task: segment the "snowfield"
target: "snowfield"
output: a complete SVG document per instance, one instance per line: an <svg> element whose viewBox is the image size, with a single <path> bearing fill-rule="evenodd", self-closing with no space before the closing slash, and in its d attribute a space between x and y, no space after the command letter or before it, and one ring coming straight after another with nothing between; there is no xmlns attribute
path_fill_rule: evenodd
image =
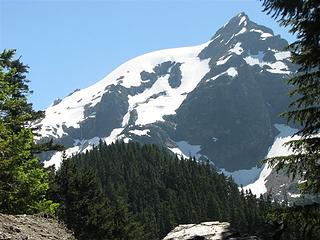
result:
<svg viewBox="0 0 320 240"><path fill-rule="evenodd" d="M40 133L43 137L47 136L62 137L64 133L62 126L80 128L80 122L84 120L84 110L86 105L94 106L100 101L103 94L108 91L107 86L113 85L121 85L127 88L135 86L140 86L143 82L140 75L142 71L152 72L154 67L164 62L169 61L181 63L181 68L182 76L181 85L177 88L171 88L168 82L168 76L163 77L156 82L152 87L137 95L129 96L129 107L128 112L123 121L123 128L129 120L129 113L135 108L138 113L138 119L136 124L144 125L158 121L163 121L163 115L175 114L175 111L186 97L186 93L190 92L195 88L202 78L209 70L208 59L201 61L197 56L211 41L204 44L192 47L187 47L161 50L145 54L128 61L120 66L103 79L95 84L85 89L77 91L65 98L58 104L47 108L45 112L46 116L41 122L42 125ZM147 102L148 97L160 92L166 92L166 95L157 98Z"/></svg>
<svg viewBox="0 0 320 240"><path fill-rule="evenodd" d="M63 127L68 127L81 128L81 122L85 120L84 112L86 106L92 107L99 103L103 94L110 90L107 86L118 85L128 88L140 86L144 82L141 78L140 73L144 71L153 72L154 67L164 62L170 61L172 62L181 63L180 69L182 77L180 86L174 89L169 85L168 78L168 74L158 79L149 89L145 89L142 93L128 96L129 100L129 108L122 121L122 127L114 129L109 136L102 139L109 144L122 137L122 132L128 125L131 111L136 111L138 116L134 125L141 126L159 121L164 121L163 116L174 114L190 92L194 90L206 73L210 70L208 64L210 59L200 60L198 55L211 41L196 46L161 50L145 54L128 61L120 66L100 81L93 85L85 89L76 91L65 98L60 103L48 107L45 112L46 116L40 123L41 124L40 135L43 137L50 137L61 138L65 134ZM96 144L96 139L84 140L75 140L75 147L71 148L66 151L67 156L90 149L90 145ZM51 159L45 163L46 166L53 165L59 167L61 159L61 153L55 153ZM132 134L149 136L148 131L142 130L131 130ZM154 98L150 97L163 91L165 94ZM95 116L91 113L90 118Z"/></svg>

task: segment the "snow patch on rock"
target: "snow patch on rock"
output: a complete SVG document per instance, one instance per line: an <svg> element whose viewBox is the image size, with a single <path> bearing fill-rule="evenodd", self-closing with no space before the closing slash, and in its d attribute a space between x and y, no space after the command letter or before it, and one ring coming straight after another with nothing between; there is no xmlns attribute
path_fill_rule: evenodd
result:
<svg viewBox="0 0 320 240"><path fill-rule="evenodd" d="M225 72L230 76L233 77L236 77L238 74L237 70L233 67L232 67L230 68Z"/></svg>
<svg viewBox="0 0 320 240"><path fill-rule="evenodd" d="M129 132L134 134L138 136L144 136L145 135L150 137L150 135L148 133L151 131L148 129L140 130L136 129L134 130L130 130Z"/></svg>
<svg viewBox="0 0 320 240"><path fill-rule="evenodd" d="M188 156L189 159L190 155L192 157L196 157L194 158L198 159L203 155L199 153L201 150L201 145L192 145L190 144L186 141L178 141L180 142L176 142L176 143L178 147L185 156Z"/></svg>
<svg viewBox="0 0 320 240"><path fill-rule="evenodd" d="M267 158L269 158L279 156L287 156L293 153L288 148L283 144L289 141L299 139L299 136L296 136L292 137L292 134L296 133L298 130L290 127L284 124L275 124L274 126L278 129L279 133L275 138L275 140L268 153L266 157ZM267 180L267 178L270 174L272 170L272 169L268 164L264 164L263 168L260 174L258 179L254 182L244 187L244 189L248 189L247 190L251 189L252 193L258 196L267 192L267 189L265 184Z"/></svg>
<svg viewBox="0 0 320 240"><path fill-rule="evenodd" d="M237 36L246 32L247 30L244 26L239 32L234 35L235 36Z"/></svg>
<svg viewBox="0 0 320 240"><path fill-rule="evenodd" d="M283 51L281 52L277 52L274 54L276 59L279 61L290 58L291 57L291 53L288 51Z"/></svg>
<svg viewBox="0 0 320 240"><path fill-rule="evenodd" d="M256 166L250 169L243 169L232 172L229 172L222 168L221 170L220 168L221 173L229 177L232 177L235 182L236 183L240 186L241 185L245 186L253 182L258 179L260 172L261 174L262 167L260 168Z"/></svg>
<svg viewBox="0 0 320 240"><path fill-rule="evenodd" d="M261 30L257 29L251 29L250 32L256 32L260 33L261 36L260 36L262 40L264 40L269 37L270 37L274 36L270 33L266 33Z"/></svg>
<svg viewBox="0 0 320 240"><path fill-rule="evenodd" d="M239 42L235 44L233 48L228 51L229 52L236 53L234 54L241 55L243 51L243 49L241 46L241 43Z"/></svg>
<svg viewBox="0 0 320 240"><path fill-rule="evenodd" d="M257 55L252 55L252 54L244 58L244 59L248 65L249 64L250 66L259 65L261 68L265 66L267 66L270 68L266 69L266 70L272 73L284 74L288 74L292 73L288 70L288 66L285 63L281 61L277 61L273 63L263 61L264 53L260 51L259 51Z"/></svg>
<svg viewBox="0 0 320 240"><path fill-rule="evenodd" d="M244 16L242 16L239 23L239 27L244 21L246 26L246 21L245 23L246 19L246 17Z"/></svg>
<svg viewBox="0 0 320 240"><path fill-rule="evenodd" d="M221 76L226 74L232 77L236 77L238 74L237 70L233 67L230 67L230 68L226 70L226 71L219 74L215 76L210 79L207 79L206 82L208 82L212 80L215 80Z"/></svg>
<svg viewBox="0 0 320 240"><path fill-rule="evenodd" d="M180 157L185 158L185 159L190 158L182 152L178 147L168 147L169 150Z"/></svg>
<svg viewBox="0 0 320 240"><path fill-rule="evenodd" d="M230 55L226 57L225 56L221 58L219 58L219 59L216 63L216 65L222 65L226 63L232 56L233 55Z"/></svg>

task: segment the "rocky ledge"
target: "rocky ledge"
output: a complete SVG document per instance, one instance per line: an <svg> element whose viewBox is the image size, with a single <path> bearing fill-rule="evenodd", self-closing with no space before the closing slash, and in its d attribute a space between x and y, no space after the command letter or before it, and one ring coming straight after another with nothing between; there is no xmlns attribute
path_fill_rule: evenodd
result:
<svg viewBox="0 0 320 240"><path fill-rule="evenodd" d="M64 225L53 218L37 215L10 215L0 214L0 240L48 240L52 239L67 240L75 240L73 233L68 230Z"/></svg>
<svg viewBox="0 0 320 240"><path fill-rule="evenodd" d="M226 222L221 222L215 221L213 222L205 222L198 224L191 224L179 225L166 236L163 240L241 240L260 240L260 238L253 236L242 236L237 232L230 229L230 224Z"/></svg>

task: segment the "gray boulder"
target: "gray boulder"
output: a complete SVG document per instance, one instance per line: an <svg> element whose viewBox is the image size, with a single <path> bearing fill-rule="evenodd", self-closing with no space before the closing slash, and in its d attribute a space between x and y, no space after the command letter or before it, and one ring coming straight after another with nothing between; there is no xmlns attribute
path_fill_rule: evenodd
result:
<svg viewBox="0 0 320 240"><path fill-rule="evenodd" d="M178 226L169 233L163 240L221 240L234 239L241 240L239 239L248 240L259 240L260 238L253 236L242 236L237 232L230 229L230 224L227 222L212 221L214 222L205 222L198 224L186 224Z"/></svg>

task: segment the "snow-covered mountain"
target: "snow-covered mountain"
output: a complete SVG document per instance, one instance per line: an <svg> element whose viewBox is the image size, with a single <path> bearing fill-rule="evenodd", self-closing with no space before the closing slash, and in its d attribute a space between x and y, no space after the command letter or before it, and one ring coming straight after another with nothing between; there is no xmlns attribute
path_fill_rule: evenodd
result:
<svg viewBox="0 0 320 240"><path fill-rule="evenodd" d="M270 29L252 22L245 13L240 13L219 29L213 37L205 43L197 46L162 50L139 56L123 64L97 83L85 89L78 90L46 109L46 117L36 124L41 127L40 133L43 139L52 139L66 146L68 155L89 149L101 139L109 143L119 139L126 141L132 140L144 143L154 143L166 147L175 153L187 156L192 155L199 159L207 159L227 174L247 176L245 180L246 184L255 180L262 168L259 161L265 157L280 131L276 127L285 122L277 116L285 110L290 101L287 95L288 87L284 82L296 69L289 59L290 53L283 49L289 44ZM56 164L58 167L61 160L61 153L51 153L44 157L46 165ZM251 179L248 183L248 175Z"/></svg>

